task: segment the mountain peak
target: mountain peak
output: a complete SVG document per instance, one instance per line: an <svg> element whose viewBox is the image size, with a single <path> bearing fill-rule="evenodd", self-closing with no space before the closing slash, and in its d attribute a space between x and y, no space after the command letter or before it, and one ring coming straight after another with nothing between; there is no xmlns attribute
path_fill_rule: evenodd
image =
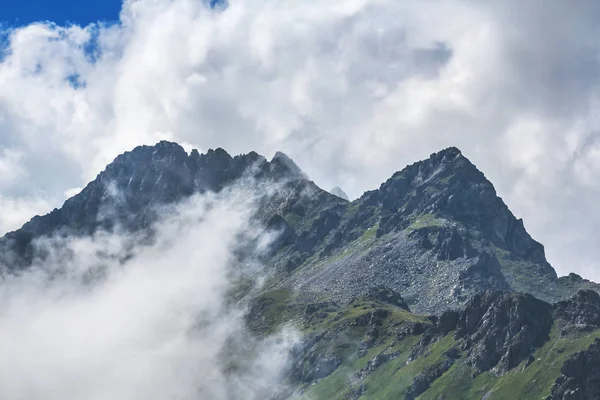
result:
<svg viewBox="0 0 600 400"><path fill-rule="evenodd" d="M216 155L218 156L231 158L231 157L227 151L220 147L215 148L217 149L209 149L206 154L207 155Z"/></svg>
<svg viewBox="0 0 600 400"><path fill-rule="evenodd" d="M20 265L28 266L34 256L32 243L36 238L61 233L83 235L92 234L98 229L110 230L116 225L135 231L147 230L157 218L157 206L178 202L195 193L218 192L242 178L255 185L282 183L279 193L262 204L259 218L269 230L281 232L282 236L266 261L282 274L294 274L314 262L333 267L330 274L307 280L298 275L297 286L328 293L341 303L359 295L371 285L384 285L401 294L413 310L442 311L451 304L461 305L471 294L490 289L514 290L533 293L544 299L560 299L577 288L595 288L591 282L577 280L572 277L558 280L554 271L545 259L543 246L530 237L521 220L515 218L483 174L455 146L442 150L397 172L378 188L351 202L341 199L342 193L332 189L333 196L310 182L294 161L279 151L270 161L255 152L232 156L220 147L201 154L195 149L188 154L178 143L162 141L153 146L140 146L119 156L77 195L67 200L63 206L47 215L34 218L20 229L0 239L0 265L11 251L25 260Z"/></svg>
<svg viewBox="0 0 600 400"><path fill-rule="evenodd" d="M150 152L154 154L163 154L171 152L172 153L186 153L184 148L178 143L165 140L162 140L157 143L153 145L141 145L136 147L130 152L126 152L125 154L129 153L133 153Z"/></svg>
<svg viewBox="0 0 600 400"><path fill-rule="evenodd" d="M419 166L421 173L426 175L428 173L441 179L444 178L448 179L453 177L459 179L469 180L479 183L484 183L493 189L493 185L487 180L482 172L456 147L449 147L431 155L428 159L413 164L413 166Z"/></svg>
<svg viewBox="0 0 600 400"><path fill-rule="evenodd" d="M430 158L440 158L438 157L447 158L457 158L462 156L463 158L462 152L456 147L452 146L447 148L446 148L435 153L431 154Z"/></svg>
<svg viewBox="0 0 600 400"><path fill-rule="evenodd" d="M360 200L367 204L381 207L381 216L378 235L410 228L414 230L413 237L423 238L425 246L435 246L425 240L435 229L437 238L446 237L448 241L439 244L445 253L457 258L464 254L474 254L475 250L468 246L475 231L483 237L476 240L493 251L506 252L538 265L538 273L556 279L556 273L546 261L543 246L531 238L525 229L522 220L517 219L498 195L493 185L480 170L455 147L450 147L439 152L431 154L429 158L415 163L397 172L375 191L365 193ZM426 228L424 232L417 232L422 228Z"/></svg>
<svg viewBox="0 0 600 400"><path fill-rule="evenodd" d="M141 145L116 157L113 163L109 164L108 168L112 165L130 162L140 162L142 159L148 162L156 161L171 157L182 159L183 158L187 158L187 154L184 148L177 143L163 140L152 146L148 145Z"/></svg>
<svg viewBox="0 0 600 400"><path fill-rule="evenodd" d="M600 398L600 303L599 286L574 274L559 279L546 261L542 246L527 234L522 220L514 217L485 176L455 147L447 148L396 173L378 188L349 203L341 189L333 188L329 194L310 181L288 156L278 151L270 161L255 152L232 156L221 148L186 153L178 143L162 141L153 146L140 146L117 157L95 180L53 213L33 219L22 228L0 239L0 264L18 273L37 259L43 260L51 248L36 248L35 240L45 235L65 234L88 235L118 225L132 230L143 246L149 244L163 207L204 191L224 192L241 180L244 191L260 195L249 221L253 231L266 234L237 235L231 254L232 279L223 299L225 305L248 304L240 324L245 321L252 345L289 325L298 330L299 338L288 351L289 361L281 376L284 382L271 397L265 390L263 398L294 398L298 395L318 399L343 398L520 398L530 396L560 398ZM245 370L253 366L244 353L238 361L236 352L247 344L234 338L225 358L216 360L218 365ZM95 269L81 277L97 285ZM265 275L257 273L256 264L264 266ZM265 195L263 188L276 186ZM263 237L272 239L265 247ZM172 274L179 273L174 262ZM73 260L70 250L64 255Z"/></svg>
<svg viewBox="0 0 600 400"><path fill-rule="evenodd" d="M349 197L348 196L339 186L335 186L328 192L336 196L345 200L349 201Z"/></svg>
<svg viewBox="0 0 600 400"><path fill-rule="evenodd" d="M160 147L167 148L183 148L182 146L175 142L170 141L166 140L161 140L155 145L149 147L162 148Z"/></svg>
<svg viewBox="0 0 600 400"><path fill-rule="evenodd" d="M298 176L306 178L306 175L298 166L292 159L282 152L277 151L271 160L270 163L275 166L283 172L288 173L294 176Z"/></svg>
<svg viewBox="0 0 600 400"><path fill-rule="evenodd" d="M287 180L301 180L307 178L297 165L283 153L277 153L270 163L262 156L254 152L233 157L222 148L210 149L204 155L193 149L189 155L179 143L162 140L154 145L141 145L116 157L102 172L79 193L65 202L63 206L46 215L34 217L19 230L9 233L0 239L0 249L17 254L23 261L6 263L28 265L33 257L32 242L37 237L52 235L58 232L77 234L89 234L98 229L111 229L116 225L133 230L146 229L156 218L156 206L177 202L193 194L211 191L217 192L249 173L257 179L265 177L270 181Z"/></svg>

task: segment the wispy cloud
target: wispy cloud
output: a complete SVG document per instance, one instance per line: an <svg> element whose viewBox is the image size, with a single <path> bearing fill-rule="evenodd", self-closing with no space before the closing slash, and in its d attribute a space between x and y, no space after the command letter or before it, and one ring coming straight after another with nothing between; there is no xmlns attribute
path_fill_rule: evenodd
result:
<svg viewBox="0 0 600 400"><path fill-rule="evenodd" d="M243 305L231 305L228 294L232 288L231 277L242 271L234 254L241 236L258 237L262 234L249 226L248 219L253 208L247 197L232 192L224 196L208 195L195 197L171 210L164 210L164 216L157 224L152 245L132 246L138 239L130 234L100 232L91 238L50 238L36 244L48 251L47 256L21 275L5 277L0 283L0 350L3 356L0 362L0 397L7 399L197 399L263 399L279 386L281 372L288 361L289 351L295 340L294 331L284 331L263 340L251 339L245 330ZM244 352L235 353L232 341L241 341ZM233 365L227 365L224 354L234 351Z"/></svg>

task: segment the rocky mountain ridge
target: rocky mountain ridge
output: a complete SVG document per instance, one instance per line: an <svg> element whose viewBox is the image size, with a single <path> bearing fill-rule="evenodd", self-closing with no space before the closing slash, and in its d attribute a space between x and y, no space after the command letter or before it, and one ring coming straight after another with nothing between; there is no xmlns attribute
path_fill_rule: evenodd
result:
<svg viewBox="0 0 600 400"><path fill-rule="evenodd" d="M592 290L581 291L571 299L552 305L531 296L512 292L490 291L476 295L463 309L446 311L440 316L422 316L411 312L398 294L384 287L377 287L345 306L332 303L305 304L291 293L273 292L263 294L253 302L249 316L250 326L258 332L268 326L276 326L290 318L297 319L307 334L294 351L294 361L287 374L288 391L281 394L281 398L320 399L483 399L596 399L599 361L600 326L597 319L600 314L600 296ZM278 320L279 316L287 313L286 319ZM578 310L575 314L565 310Z"/></svg>
<svg viewBox="0 0 600 400"><path fill-rule="evenodd" d="M528 234L522 220L515 217L483 174L457 148L448 148L397 172L379 187L350 202L341 190L323 191L286 155L278 152L270 161L254 152L233 157L222 149L188 153L179 144L163 141L154 146L141 146L119 156L78 194L45 216L39 216L0 239L0 263L4 273L19 273L45 254L35 245L38 239L51 236L85 236L101 230L122 229L151 236L154 223L164 208L198 193L219 192L239 184L258 198L252 223L275 235L268 250L258 255L268 274L267 283L253 291L252 276L235 288L232 300L249 304L246 322L254 336L266 336L291 323L304 335L301 343L292 351L292 363L286 376L285 389L274 394L272 398L331 399L540 399L597 399L598 372L594 365L600 365L600 286L573 274L559 278L546 259L543 246Z"/></svg>
<svg viewBox="0 0 600 400"><path fill-rule="evenodd" d="M575 275L559 278L546 260L543 246L531 238L520 219L515 218L483 174L457 148L448 148L397 172L377 189L367 192L352 202L322 190L310 180L290 158L278 151L270 162L255 152L233 157L223 149L209 150L205 155L193 150L189 155L179 144L163 141L154 146L141 146L119 156L78 194L47 215L35 217L20 229L0 239L0 263L11 270L26 267L36 255L35 238L53 235L88 235L99 229L109 230L117 225L133 231L149 230L160 211L160 206L176 203L196 193L216 192L248 178L252 187L277 185L277 194L262 197L256 217L260 224L279 235L264 261L274 272L273 286L289 288L318 296L326 295L333 301L345 303L368 290L369 286L386 285L402 295L416 312L441 314L445 309L462 306L476 294L489 290L505 290L529 293L545 301L553 302L569 298L580 290L600 287Z"/></svg>

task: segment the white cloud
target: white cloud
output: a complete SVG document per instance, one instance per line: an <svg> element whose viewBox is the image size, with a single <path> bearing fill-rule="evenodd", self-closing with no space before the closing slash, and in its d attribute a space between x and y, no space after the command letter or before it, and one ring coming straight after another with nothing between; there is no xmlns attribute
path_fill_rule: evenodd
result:
<svg viewBox="0 0 600 400"><path fill-rule="evenodd" d="M31 218L32 216L42 214L48 211L52 207L52 203L46 199L39 196L14 198L0 195L0 232L7 232L15 230L22 226L23 222Z"/></svg>
<svg viewBox="0 0 600 400"><path fill-rule="evenodd" d="M24 156L23 152L12 149L0 149L0 188L6 187L18 180L26 177L27 172L21 165L21 161Z"/></svg>
<svg viewBox="0 0 600 400"><path fill-rule="evenodd" d="M39 190L58 200L67 189L84 185L121 151L167 138L205 149L222 146L234 154L254 150L269 156L279 149L291 155L323 188L339 185L352 196L374 187L403 166L447 146L456 145L482 169L534 236L545 244L551 261L560 273L575 271L600 280L595 264L600 216L593 201L600 193L592 183L599 168L593 145L599 126L595 111L600 89L598 34L600 6L592 0L582 1L577 8L561 3L506 1L476 2L469 0L343 0L318 4L298 0L232 1L224 12L210 11L198 0L126 0L118 26L65 27L35 24L11 32L9 49L0 66L0 148L23 155L17 165L28 179L4 180L4 197L30 196ZM97 44L95 58L89 55L87 39Z"/></svg>
<svg viewBox="0 0 600 400"><path fill-rule="evenodd" d="M244 330L243 310L226 305L231 275L237 270L232 252L241 233L260 234L249 230L248 217L253 205L235 194L224 197L207 196L194 198L172 211L158 224L155 244L135 248L132 257L123 260L135 238L123 235L98 233L94 238L52 239L50 245L60 244L54 255L37 263L33 269L17 277L4 277L0 284L0 392L2 399L137 399L263 399L277 384L295 338L293 331L284 331L264 341L251 342ZM222 354L232 351L231 339L241 340L246 349L257 346L261 356L250 356L246 362L239 353L236 361L243 366L236 373L226 374Z"/></svg>

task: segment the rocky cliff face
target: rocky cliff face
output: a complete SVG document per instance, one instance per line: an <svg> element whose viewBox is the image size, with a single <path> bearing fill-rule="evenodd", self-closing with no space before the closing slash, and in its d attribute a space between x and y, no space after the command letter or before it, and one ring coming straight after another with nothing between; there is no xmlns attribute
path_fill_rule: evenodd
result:
<svg viewBox="0 0 600 400"><path fill-rule="evenodd" d="M344 306L329 302L311 303L307 298L280 290L264 293L253 302L249 319L255 332L262 332L291 320L297 320L307 336L295 349L287 380L290 391L281 398L320 399L340 398L355 399L443 399L448 400L483 399L597 399L598 373L597 368L600 343L600 327L589 323L600 316L597 307L600 303L591 292L582 291L569 300L553 305L527 295L512 292L490 291L475 296L463 309L446 311L440 316L425 316L411 313L400 295L385 287L377 287ZM585 310L581 313L565 314L566 310ZM284 314L285 318L279 321L276 317Z"/></svg>
<svg viewBox="0 0 600 400"><path fill-rule="evenodd" d="M174 204L196 193L219 192L238 183L258 197L254 222L276 235L269 249L259 256L270 272L269 284L259 293L239 291L249 305L246 321L253 334L263 336L290 322L306 335L294 351L284 390L273 398L328 399L332 398L473 399L515 398L596 399L600 317L599 286L576 275L558 278L545 258L543 246L531 238L520 219L515 218L483 174L455 148L443 150L396 173L378 188L351 202L335 190L333 195L319 188L282 152L269 161L254 152L233 157L221 149L187 154L180 145L163 141L154 146L141 146L118 157L78 194L47 215L35 217L20 229L0 239L0 263L8 274L28 267L39 254L35 239L55 235L88 235L100 230L122 229L152 235L152 224L165 205Z"/></svg>
<svg viewBox="0 0 600 400"><path fill-rule="evenodd" d="M357 200L350 202L320 189L284 153L277 153L270 162L255 153L232 157L222 149L210 150L204 155L193 150L189 155L178 144L163 141L154 146L141 146L118 157L78 194L47 215L35 217L20 229L0 239L1 263L10 269L26 267L36 255L35 238L52 235L88 235L99 229L112 229L116 226L135 231L149 230L161 206L177 202L195 193L218 192L236 182L247 180L258 194L270 185L277 185L277 193L263 199L256 217L265 228L279 234L265 261L280 279L280 288L291 288L345 304L375 286L385 285L401 294L414 311L441 314L445 309L463 307L475 294L490 290L512 290L531 294L546 301L556 301L567 298L583 288L597 290L598 286L575 276L559 279L545 258L543 246L530 237L521 220L516 219L481 172L455 148L443 150L396 173L376 190L367 192Z"/></svg>
<svg viewBox="0 0 600 400"><path fill-rule="evenodd" d="M277 266L294 258L297 262L287 266L293 273L287 284L301 291L328 293L334 301L345 303L365 290L363 282L370 282L374 285L387 285L404 296L413 309L420 312L440 313L449 308L462 306L476 294L488 290L513 290L532 294L541 299L552 302L569 297L582 288L599 289L586 280L560 279L545 259L543 246L531 238L525 229L522 221L515 218L483 174L455 148L449 148L396 173L378 189L366 193L355 201L329 209L322 215L328 222L309 247L287 249L271 262ZM284 210L282 217L288 221L298 236L314 231L315 225L296 223L299 214L292 210Z"/></svg>
<svg viewBox="0 0 600 400"><path fill-rule="evenodd" d="M600 398L600 339L597 338L589 348L574 355L565 362L561 370L561 375L553 385L550 398L552 400L591 400Z"/></svg>
<svg viewBox="0 0 600 400"><path fill-rule="evenodd" d="M308 190L314 186L288 157L278 152L270 162L255 152L233 157L222 149L210 150L205 154L200 154L194 149L189 155L179 144L163 141L154 146L141 146L119 156L77 195L67 200L62 207L44 216L36 216L17 231L9 233L0 240L3 256L1 261L7 268L26 267L35 255L35 246L31 245L35 238L54 235L88 235L99 229L110 230L116 227L132 231L140 231L151 227L161 206L176 203L196 193L217 192L242 179L249 179L255 183L266 182L290 185L287 189ZM326 203L327 199L319 199Z"/></svg>
<svg viewBox="0 0 600 400"><path fill-rule="evenodd" d="M552 322L551 306L547 303L536 299L530 295L526 295L497 292L487 292L482 295L476 295L469 303L464 311L460 315L457 326L456 337L463 340L463 348L468 351L466 362L479 373L493 369L496 373L501 374L505 373L533 355L534 351L548 340Z"/></svg>
<svg viewBox="0 0 600 400"><path fill-rule="evenodd" d="M450 148L432 155L429 159L414 164L395 174L377 190L366 194L362 199L367 203L380 205L383 223L379 226L380 234L406 228L411 222L411 216L432 215L462 224L458 228L449 232L446 236L452 242L447 242L446 257L453 258L469 254L468 242L470 230L475 231L490 244L512 253L517 256L541 265L547 274L554 275L554 271L550 268L545 259L543 246L531 238L524 228L522 220L517 220L504 203L497 195L493 186L477 168L455 148Z"/></svg>

